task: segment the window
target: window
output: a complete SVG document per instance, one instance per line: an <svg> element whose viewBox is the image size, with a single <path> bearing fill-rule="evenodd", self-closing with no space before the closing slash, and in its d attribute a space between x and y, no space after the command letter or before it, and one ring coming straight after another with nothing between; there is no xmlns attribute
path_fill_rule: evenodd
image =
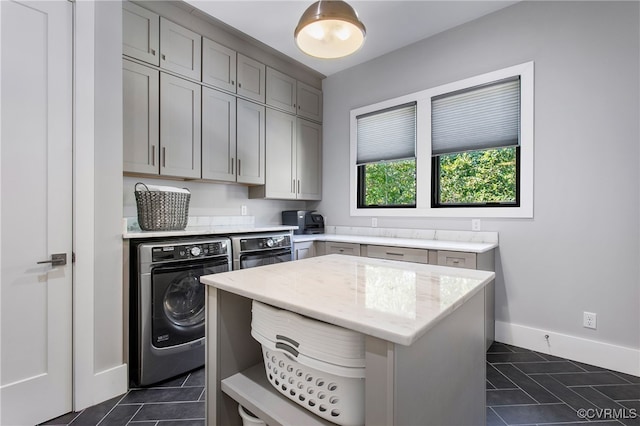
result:
<svg viewBox="0 0 640 426"><path fill-rule="evenodd" d="M358 208L416 207L416 161L415 157L416 133L416 102L393 107L364 114L356 117L357 127Z"/></svg>
<svg viewBox="0 0 640 426"><path fill-rule="evenodd" d="M352 216L498 217L533 218L533 63L529 62L425 90L352 110L350 120L350 212Z"/></svg>
<svg viewBox="0 0 640 426"><path fill-rule="evenodd" d="M432 207L519 207L519 200L520 90L520 77L511 78L431 98L432 190Z"/></svg>

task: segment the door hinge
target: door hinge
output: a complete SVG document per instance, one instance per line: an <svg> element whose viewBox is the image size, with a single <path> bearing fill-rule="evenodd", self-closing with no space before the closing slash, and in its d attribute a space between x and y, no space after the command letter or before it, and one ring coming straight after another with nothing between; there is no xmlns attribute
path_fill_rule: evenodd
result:
<svg viewBox="0 0 640 426"><path fill-rule="evenodd" d="M74 263L76 262L76 257L75 252L72 252L71 257L71 262Z"/></svg>

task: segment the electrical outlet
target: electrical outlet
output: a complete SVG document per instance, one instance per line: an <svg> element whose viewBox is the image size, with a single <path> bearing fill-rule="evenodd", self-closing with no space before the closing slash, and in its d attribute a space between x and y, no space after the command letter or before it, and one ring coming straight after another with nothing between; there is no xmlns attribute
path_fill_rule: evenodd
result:
<svg viewBox="0 0 640 426"><path fill-rule="evenodd" d="M374 228L377 227L377 218L372 218L371 226Z"/></svg>
<svg viewBox="0 0 640 426"><path fill-rule="evenodd" d="M597 327L597 314L595 313L587 312L583 312L583 326L586 328L596 329Z"/></svg>
<svg viewBox="0 0 640 426"><path fill-rule="evenodd" d="M247 214L247 207L246 205L242 205L241 208L241 214L242 216L246 216Z"/></svg>
<svg viewBox="0 0 640 426"><path fill-rule="evenodd" d="M481 223L480 219L472 219L471 221L471 225L472 231L480 231L481 229Z"/></svg>

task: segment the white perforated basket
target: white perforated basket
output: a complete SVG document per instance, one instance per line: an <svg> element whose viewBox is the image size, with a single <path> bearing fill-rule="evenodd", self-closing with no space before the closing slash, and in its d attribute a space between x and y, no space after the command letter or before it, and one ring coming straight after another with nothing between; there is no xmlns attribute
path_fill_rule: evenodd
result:
<svg viewBox="0 0 640 426"><path fill-rule="evenodd" d="M254 301L252 324L252 335L262 346L265 369L268 380L281 394L308 410L329 421L344 426L364 425L364 347L360 352L359 345L364 343L361 335L346 329L307 318L290 312L277 309ZM316 358L323 355L318 343L331 340L331 335L342 336L344 346L353 348L342 352L343 357L328 356L333 362ZM345 357L345 355L362 353L362 359ZM295 331L306 330L304 338ZM289 335L283 333L283 328L293 332ZM313 346L307 352L305 342ZM340 346L340 342L333 342L333 347ZM339 364L335 363L336 359L346 361Z"/></svg>
<svg viewBox="0 0 640 426"><path fill-rule="evenodd" d="M270 349L263 344L262 349L267 377L269 381L280 393L308 410L329 421L346 426L364 425L364 378L354 378L339 376L306 366L290 358L282 352L274 348Z"/></svg>

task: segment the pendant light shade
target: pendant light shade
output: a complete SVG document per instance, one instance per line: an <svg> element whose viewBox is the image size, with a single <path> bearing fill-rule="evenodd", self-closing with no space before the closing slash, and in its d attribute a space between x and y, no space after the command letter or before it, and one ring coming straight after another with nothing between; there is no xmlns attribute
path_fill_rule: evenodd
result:
<svg viewBox="0 0 640 426"><path fill-rule="evenodd" d="M359 19L355 10L348 4L341 0L320 0L310 6L303 14L294 33L297 46L305 53L314 57L326 59L332 59L347 56L357 51L363 45L366 32L365 26Z"/></svg>

